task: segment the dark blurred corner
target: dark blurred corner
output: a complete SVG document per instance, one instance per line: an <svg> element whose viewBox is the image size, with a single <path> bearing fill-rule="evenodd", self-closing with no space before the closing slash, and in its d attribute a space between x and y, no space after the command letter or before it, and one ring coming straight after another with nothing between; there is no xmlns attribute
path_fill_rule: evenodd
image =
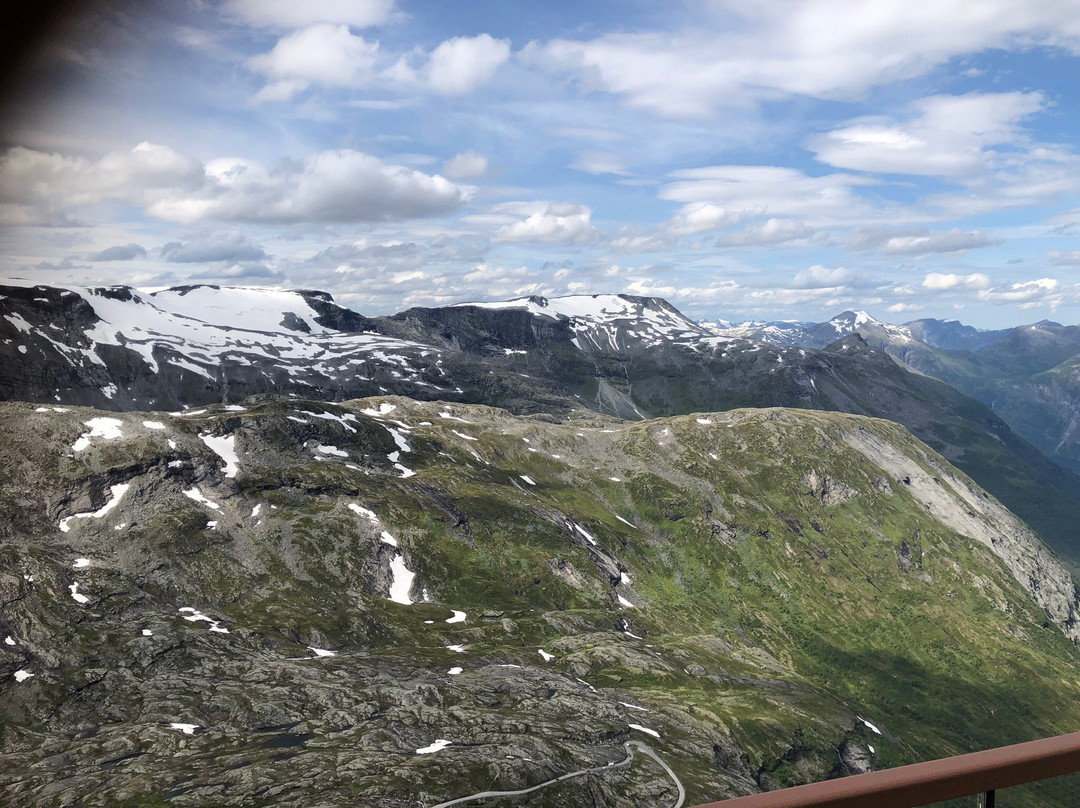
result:
<svg viewBox="0 0 1080 808"><path fill-rule="evenodd" d="M63 24L66 19L82 12L89 3L81 0L0 0L0 105L9 102L27 78L26 74L38 50Z"/></svg>

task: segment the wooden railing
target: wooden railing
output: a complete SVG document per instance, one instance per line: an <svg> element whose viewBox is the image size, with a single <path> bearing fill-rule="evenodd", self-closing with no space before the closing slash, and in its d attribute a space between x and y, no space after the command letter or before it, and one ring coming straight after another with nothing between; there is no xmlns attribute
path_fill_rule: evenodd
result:
<svg viewBox="0 0 1080 808"><path fill-rule="evenodd" d="M911 808L975 794L985 795L983 805L992 808L996 790L1080 771L1080 732L859 775L701 805L695 808L868 808Z"/></svg>

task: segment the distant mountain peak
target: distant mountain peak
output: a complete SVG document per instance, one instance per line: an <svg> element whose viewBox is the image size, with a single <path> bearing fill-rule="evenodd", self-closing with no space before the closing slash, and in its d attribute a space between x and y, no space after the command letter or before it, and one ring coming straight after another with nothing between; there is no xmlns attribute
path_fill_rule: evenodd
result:
<svg viewBox="0 0 1080 808"><path fill-rule="evenodd" d="M461 303L456 306L489 309L525 309L535 316L549 317L558 320L569 320L579 346L588 343L605 350L622 350L636 343L648 346L664 342L690 339L697 340L712 334L710 329L699 324L684 315L664 298L620 294L580 294L552 297L535 295L503 301Z"/></svg>
<svg viewBox="0 0 1080 808"><path fill-rule="evenodd" d="M835 316L828 321L839 333L846 333L863 325L876 324L881 324L881 322L864 311L860 310L847 310Z"/></svg>

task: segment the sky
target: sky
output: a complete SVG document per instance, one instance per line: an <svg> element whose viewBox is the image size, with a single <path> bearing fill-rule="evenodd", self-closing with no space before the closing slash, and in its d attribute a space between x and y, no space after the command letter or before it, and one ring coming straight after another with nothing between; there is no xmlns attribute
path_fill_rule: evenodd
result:
<svg viewBox="0 0 1080 808"><path fill-rule="evenodd" d="M936 316L990 328L1047 319L1080 324L1080 0L740 0L545 2L409 0L147 0L89 5L44 41L12 86L0 126L0 277L83 285L124 284L150 289L192 283L320 289L365 315L474 300L612 292L663 297L693 318L713 320L822 320L845 309L861 309L891 323Z"/></svg>

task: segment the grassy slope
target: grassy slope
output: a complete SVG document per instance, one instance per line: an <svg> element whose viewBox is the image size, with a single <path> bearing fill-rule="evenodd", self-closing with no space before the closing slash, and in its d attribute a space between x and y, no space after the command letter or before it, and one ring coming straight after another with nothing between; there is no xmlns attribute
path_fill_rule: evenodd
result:
<svg viewBox="0 0 1080 808"><path fill-rule="evenodd" d="M169 426L181 433L226 426L246 432L238 496L277 507L260 529L223 520L227 535L190 547L203 513L184 499L160 506L126 542L163 557L168 573L134 591L131 576L113 581L115 601L137 611L140 596L162 603L180 592L245 627L237 640L260 652L287 652L316 632L329 647L383 656L385 663L446 668L446 642L468 642L469 652L452 658L469 669L499 661L540 667L537 646L557 655L550 668L652 709L642 720L665 734L655 746L685 780L692 803L717 798L730 787L713 741L732 739L769 783L791 784L831 772L842 740L874 744L878 768L1073 730L1080 716L1079 654L1032 602L988 549L942 526L903 487L879 468L843 441L851 429L872 429L932 470L926 449L897 425L830 413L741 411L714 416L707 425L690 416L627 425L586 416L559 426L478 407L453 407L469 424L439 418L440 407L397 399L395 416L415 426L404 461L419 474L401 480L383 458L395 447L383 427L360 415L358 434L318 420L304 430L361 458L363 473L301 452L278 404ZM377 536L345 508L350 501L373 509L397 538L436 605L399 606L372 591L364 574L378 550ZM82 459L50 468L49 488L124 467L163 451L157 435L106 446ZM91 622L72 637L62 618L73 607L60 591L19 607L49 615L55 631L91 658L96 643L122 641ZM418 778L436 793L464 793L471 784L434 766L422 766L404 780L371 772L366 781L390 790L414 788ZM580 525L631 575L632 589L619 588L640 606L623 610L589 547L566 521ZM10 564L67 567L67 536L5 549ZM826 506L806 478L810 471L844 482L859 496ZM79 672L62 664L40 694L43 701L70 699ZM559 718L539 705L532 733L559 749ZM31 440L8 435L8 453L41 451L51 429L45 423ZM40 529L10 498L4 505L25 535ZM556 559L574 566L579 587L552 576L548 562ZM509 698L491 715L518 722L523 703ZM207 735L200 742L208 756L239 750ZM445 626L446 607L467 610L471 620L460 626ZM471 785L486 787L492 774L477 763ZM228 485L219 478L202 489L226 500ZM26 417L16 404L6 406L8 429ZM552 793L530 804L565 805L566 795ZM1037 804L1071 804L1052 788ZM879 738L855 718L868 717L887 733ZM621 633L622 618L642 640ZM182 695L197 710L200 693Z"/></svg>

